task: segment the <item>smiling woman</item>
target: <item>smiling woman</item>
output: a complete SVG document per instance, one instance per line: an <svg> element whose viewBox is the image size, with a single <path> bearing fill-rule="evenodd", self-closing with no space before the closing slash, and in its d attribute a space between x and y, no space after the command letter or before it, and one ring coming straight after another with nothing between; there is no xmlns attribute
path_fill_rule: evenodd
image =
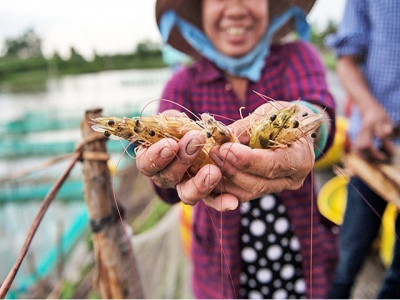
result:
<svg viewBox="0 0 400 300"><path fill-rule="evenodd" d="M309 34L305 17L315 1L293 0L278 1L254 0L193 1L175 0L157 0L156 17L164 41L197 59L195 63L176 72L165 87L162 97L173 101L161 101L159 111L169 115L175 111L188 109L195 114L210 113L224 119L220 121L235 120L227 128L238 137L239 143L227 143L209 149L210 163L192 172L206 142L200 132L189 131L179 140L163 139L147 147L138 146L136 163L141 173L152 179L161 198L168 203L180 202L194 205L191 256L194 267L192 279L195 296L199 298L283 297L324 297L329 286L330 276L335 256L335 236L321 224L321 217L317 212L312 178L308 175L314 164L313 138L301 137L299 141L275 150L250 149L250 128L260 116L272 120L285 120L278 112L274 115L274 108L282 111L292 105L291 100L301 99L309 102L299 102L299 110L294 114L294 118L322 113L322 120L335 120L335 104L327 89L324 70L315 50L305 41L279 41L289 31L296 30L303 39ZM334 130L328 123L313 136L319 148L327 148L332 142ZM274 249L282 251L277 262L266 261L265 253ZM269 223L263 231L252 222L256 216ZM270 281L264 274L273 274ZM323 136L329 137L326 145ZM282 267L286 264L291 266L287 269ZM262 97L253 90L267 96Z"/></svg>

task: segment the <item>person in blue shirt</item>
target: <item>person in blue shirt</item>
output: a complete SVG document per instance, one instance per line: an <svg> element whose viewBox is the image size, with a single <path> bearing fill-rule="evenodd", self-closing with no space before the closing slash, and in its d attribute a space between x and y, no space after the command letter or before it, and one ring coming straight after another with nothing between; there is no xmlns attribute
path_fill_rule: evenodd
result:
<svg viewBox="0 0 400 300"><path fill-rule="evenodd" d="M400 17L400 0L347 0L342 22L339 27L338 33L327 37L326 44L336 52L337 58L337 73L343 85L354 105L349 121L349 134L352 150L368 161L387 162L391 160L395 152L395 146L399 144L399 139L392 139L393 126L400 120ZM349 298L354 281L379 230L381 222L381 217L388 203L376 194L357 177L351 177L351 184L357 189L349 188L346 209L340 235L340 258L334 278L334 283L327 298ZM400 298L400 220L397 216L396 223L396 237L393 260L385 279L376 298ZM366 198L360 196L357 190Z"/></svg>

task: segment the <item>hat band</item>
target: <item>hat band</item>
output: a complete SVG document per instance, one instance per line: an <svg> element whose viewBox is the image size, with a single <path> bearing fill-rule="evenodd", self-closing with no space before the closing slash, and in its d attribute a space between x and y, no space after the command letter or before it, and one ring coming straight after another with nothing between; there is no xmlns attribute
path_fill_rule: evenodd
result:
<svg viewBox="0 0 400 300"><path fill-rule="evenodd" d="M296 30L302 39L309 40L310 34L310 30L303 11L299 7L293 6L280 16L273 19L268 29L258 44L253 50L241 57L235 58L227 56L217 51L211 42L203 32L193 25L179 17L174 10L167 10L162 16L159 23L159 29L164 43L167 43L169 37L173 27L176 26L182 35L191 46L205 57L210 60L222 69L233 75L247 78L252 81L256 81L260 79L264 63L265 58L269 55L269 51L273 35L288 21L294 17Z"/></svg>

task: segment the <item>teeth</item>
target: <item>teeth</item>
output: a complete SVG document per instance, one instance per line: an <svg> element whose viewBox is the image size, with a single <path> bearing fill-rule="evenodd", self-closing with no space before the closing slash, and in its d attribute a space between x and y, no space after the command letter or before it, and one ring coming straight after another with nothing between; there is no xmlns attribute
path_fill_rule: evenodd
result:
<svg viewBox="0 0 400 300"><path fill-rule="evenodd" d="M227 34L231 35L232 36L236 36L243 35L245 32L245 28L243 27L230 27L226 29Z"/></svg>

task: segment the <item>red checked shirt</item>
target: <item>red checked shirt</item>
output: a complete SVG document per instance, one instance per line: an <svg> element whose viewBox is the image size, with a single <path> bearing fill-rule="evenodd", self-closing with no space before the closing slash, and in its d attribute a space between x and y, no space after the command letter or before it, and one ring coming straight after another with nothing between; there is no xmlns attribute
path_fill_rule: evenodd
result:
<svg viewBox="0 0 400 300"><path fill-rule="evenodd" d="M207 207L200 201L195 207L193 216L192 249L193 272L192 283L194 295L198 298L239 298L241 264L240 247L241 215L239 209L233 211L221 213ZM246 116L265 102L254 90L273 99L288 101L301 99L325 107L331 118L331 123L335 128L335 103L327 88L324 69L315 49L305 42L298 41L280 45L272 46L270 54L266 60L261 79L257 82L249 82L245 106L241 115ZM301 188L295 191L284 191L276 195L286 208L287 215L294 229L294 234L300 239L303 275L307 286L306 292L307 298L324 298L330 286L330 282L336 260L336 237L323 225L316 204L316 198L310 174ZM196 114L200 114L205 112L226 117L222 122L227 123L226 119L237 120L241 117L238 109L244 105L237 96L221 70L205 59L203 59L176 72L166 86L162 96L163 99L173 100ZM179 201L176 191L172 189L165 190L156 188L160 196L169 203L174 203ZM160 111L182 108L167 101L160 101ZM334 132L330 132L325 152L332 143ZM222 246L219 241L219 233L222 232Z"/></svg>

